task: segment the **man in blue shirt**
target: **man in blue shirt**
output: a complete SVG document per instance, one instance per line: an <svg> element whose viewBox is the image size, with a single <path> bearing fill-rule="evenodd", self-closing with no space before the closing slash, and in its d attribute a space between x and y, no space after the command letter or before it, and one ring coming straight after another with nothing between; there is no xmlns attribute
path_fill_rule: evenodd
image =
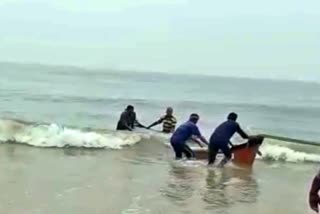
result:
<svg viewBox="0 0 320 214"><path fill-rule="evenodd" d="M232 157L231 151L229 147L229 143L232 147L230 140L235 133L237 132L242 138L247 139L249 138L247 134L241 129L239 124L236 122L237 118L237 114L232 112L228 116L227 121L224 122L217 127L213 133L210 138L209 149L208 163L209 165L214 163L218 152L220 150L224 153L225 157L220 163L219 166L222 167L229 161Z"/></svg>
<svg viewBox="0 0 320 214"><path fill-rule="evenodd" d="M170 140L172 146L175 152L176 158L177 159L181 159L182 157L183 152L188 159L193 158L195 157L194 153L188 145L186 145L186 141L190 139L190 138L200 145L200 147L203 147L200 141L208 145L208 143L206 139L202 136L196 124L198 124L197 123L199 119L199 115L197 114L191 114L189 119L190 120L183 124L175 131Z"/></svg>

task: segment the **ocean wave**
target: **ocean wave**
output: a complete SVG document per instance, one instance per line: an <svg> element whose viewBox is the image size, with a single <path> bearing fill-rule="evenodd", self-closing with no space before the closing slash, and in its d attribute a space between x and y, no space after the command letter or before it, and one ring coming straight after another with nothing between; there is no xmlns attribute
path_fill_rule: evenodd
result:
<svg viewBox="0 0 320 214"><path fill-rule="evenodd" d="M96 148L116 149L120 149L126 146L134 145L144 139L150 138L150 134L144 133L111 132L110 133L94 131L93 130L87 131L79 129L63 127L57 124L37 124L5 119L0 119L0 142L14 142L39 147L56 147L60 148L65 147L73 147Z"/></svg>
<svg viewBox="0 0 320 214"><path fill-rule="evenodd" d="M276 145L265 143L264 143L260 149L262 153L263 154L262 159L268 161L275 161L290 162L294 163L303 162L313 162L317 163L320 162L320 155L318 154L309 153L301 151L298 151L294 149L286 147L287 146Z"/></svg>
<svg viewBox="0 0 320 214"><path fill-rule="evenodd" d="M19 120L5 119L0 119L0 143L13 142L19 144L23 144L38 147L54 147L58 148L69 147L95 148L112 149L122 149L123 147L135 145L143 140L150 141L156 139L164 144L168 147L170 147L169 140L170 136L158 132L147 130L140 130L137 132L120 132L103 130L87 129L81 129L74 127L66 127L53 123L50 124L27 122ZM298 163L299 162L320 162L320 155L303 151L305 149L289 148L289 146L276 144L268 140L266 140L260 149L263 155L261 160L270 161L277 161ZM307 148L308 146L302 147Z"/></svg>
<svg viewBox="0 0 320 214"><path fill-rule="evenodd" d="M260 147L260 151L262 152L262 157L258 156L257 155L256 159L264 161L282 162L299 163L319 163L320 161L320 155L295 150L284 146L268 144L269 143L265 143ZM191 148L195 147L196 149L198 146L193 143L188 144ZM171 147L170 143L165 143L165 144L168 148L172 148Z"/></svg>

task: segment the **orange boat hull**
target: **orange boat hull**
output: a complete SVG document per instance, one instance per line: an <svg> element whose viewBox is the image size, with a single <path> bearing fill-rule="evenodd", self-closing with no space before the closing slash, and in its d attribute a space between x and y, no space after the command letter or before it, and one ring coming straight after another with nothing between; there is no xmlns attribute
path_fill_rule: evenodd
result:
<svg viewBox="0 0 320 214"><path fill-rule="evenodd" d="M232 148L233 158L232 160L234 164L241 166L249 167L253 165L260 146L262 145L264 138L263 136L257 136L253 137L247 142L243 144L237 145ZM193 150L196 156L196 159L208 159L208 149L198 148L200 149L195 149Z"/></svg>

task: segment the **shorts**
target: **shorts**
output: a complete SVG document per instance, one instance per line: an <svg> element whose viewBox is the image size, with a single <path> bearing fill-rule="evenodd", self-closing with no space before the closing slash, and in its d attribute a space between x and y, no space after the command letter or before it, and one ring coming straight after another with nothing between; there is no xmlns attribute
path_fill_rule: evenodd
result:
<svg viewBox="0 0 320 214"><path fill-rule="evenodd" d="M209 147L208 164L213 164L215 161L217 153L218 155L219 149L224 154L226 159L231 159L232 157L231 149L229 147L228 142L210 142Z"/></svg>
<svg viewBox="0 0 320 214"><path fill-rule="evenodd" d="M173 147L175 153L176 159L181 159L183 154L185 154L185 155L188 159L195 158L195 154L194 153L188 145L185 144L187 143L175 142L171 142L171 146Z"/></svg>

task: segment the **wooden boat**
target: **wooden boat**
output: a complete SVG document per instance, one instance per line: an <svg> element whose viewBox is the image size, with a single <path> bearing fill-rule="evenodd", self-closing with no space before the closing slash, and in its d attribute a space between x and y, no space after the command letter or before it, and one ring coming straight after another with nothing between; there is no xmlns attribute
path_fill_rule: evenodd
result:
<svg viewBox="0 0 320 214"><path fill-rule="evenodd" d="M254 163L256 155L259 153L259 147L262 145L264 138L263 136L255 136L253 137L252 137L245 143L233 146L231 149L233 154L233 160L232 158L233 163L239 166L247 167L251 167ZM192 147L192 149L196 155L196 159L207 159L208 157L208 149L206 148L198 148Z"/></svg>

